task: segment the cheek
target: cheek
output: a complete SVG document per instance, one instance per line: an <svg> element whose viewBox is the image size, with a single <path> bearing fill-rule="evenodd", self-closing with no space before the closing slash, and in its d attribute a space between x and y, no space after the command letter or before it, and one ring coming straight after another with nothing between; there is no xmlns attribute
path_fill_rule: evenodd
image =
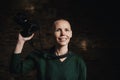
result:
<svg viewBox="0 0 120 80"><path fill-rule="evenodd" d="M71 39L72 35L70 32L68 35Z"/></svg>
<svg viewBox="0 0 120 80"><path fill-rule="evenodd" d="M60 34L56 32L55 31L54 35L56 38L60 36Z"/></svg>

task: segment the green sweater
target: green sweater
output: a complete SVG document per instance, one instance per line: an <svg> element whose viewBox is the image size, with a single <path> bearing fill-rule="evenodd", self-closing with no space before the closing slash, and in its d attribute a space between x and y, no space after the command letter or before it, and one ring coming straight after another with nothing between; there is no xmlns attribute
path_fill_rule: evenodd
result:
<svg viewBox="0 0 120 80"><path fill-rule="evenodd" d="M34 51L32 52L23 60L21 58L21 54L13 54L11 60L11 71L15 73L23 74L28 72L32 70L33 69L37 69L37 78L38 76L37 80L86 80L86 66L84 62L81 57L77 55L72 52L67 53L69 54L66 59L62 62L58 59L56 58L54 53L52 52L46 52Z"/></svg>

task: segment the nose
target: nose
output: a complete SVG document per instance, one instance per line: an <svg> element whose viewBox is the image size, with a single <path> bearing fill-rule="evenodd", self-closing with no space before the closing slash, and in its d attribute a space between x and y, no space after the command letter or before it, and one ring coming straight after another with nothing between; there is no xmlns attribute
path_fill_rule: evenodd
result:
<svg viewBox="0 0 120 80"><path fill-rule="evenodd" d="M65 31L62 30L61 32L61 36L64 36L66 34Z"/></svg>

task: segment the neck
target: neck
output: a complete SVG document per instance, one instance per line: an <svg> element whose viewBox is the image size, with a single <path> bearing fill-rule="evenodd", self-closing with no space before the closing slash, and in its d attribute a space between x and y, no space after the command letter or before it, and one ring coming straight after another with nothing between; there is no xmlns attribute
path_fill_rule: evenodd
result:
<svg viewBox="0 0 120 80"><path fill-rule="evenodd" d="M55 54L59 56L59 55L63 55L67 53L68 51L68 45L64 46L61 46L63 47L57 46L56 47Z"/></svg>

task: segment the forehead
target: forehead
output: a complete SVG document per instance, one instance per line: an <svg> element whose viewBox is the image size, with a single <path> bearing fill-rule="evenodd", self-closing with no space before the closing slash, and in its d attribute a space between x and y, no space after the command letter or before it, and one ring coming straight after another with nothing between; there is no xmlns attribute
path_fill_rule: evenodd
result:
<svg viewBox="0 0 120 80"><path fill-rule="evenodd" d="M54 22L54 28L67 28L71 29L70 23L66 20L58 20Z"/></svg>

